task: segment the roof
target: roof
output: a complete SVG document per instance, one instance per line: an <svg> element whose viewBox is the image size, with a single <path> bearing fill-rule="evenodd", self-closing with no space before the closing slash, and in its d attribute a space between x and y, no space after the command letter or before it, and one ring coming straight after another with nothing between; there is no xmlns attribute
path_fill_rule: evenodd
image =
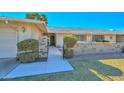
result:
<svg viewBox="0 0 124 93"><path fill-rule="evenodd" d="M34 23L41 31L46 32L47 32L47 30L46 25L44 21L40 21L31 19L25 19L15 18L1 17L0 16L0 21L5 21L6 22L7 21L12 22L16 22L29 23Z"/></svg>
<svg viewBox="0 0 124 93"><path fill-rule="evenodd" d="M124 34L124 30L122 31L117 30L103 29L87 28L74 28L60 27L47 27L48 33L67 33L80 34Z"/></svg>
<svg viewBox="0 0 124 93"><path fill-rule="evenodd" d="M2 17L0 17L0 21L6 21L4 20L10 21L21 22L34 23L40 23L38 24L43 23L45 24L45 22L44 21L40 21L31 19L27 19L15 18Z"/></svg>

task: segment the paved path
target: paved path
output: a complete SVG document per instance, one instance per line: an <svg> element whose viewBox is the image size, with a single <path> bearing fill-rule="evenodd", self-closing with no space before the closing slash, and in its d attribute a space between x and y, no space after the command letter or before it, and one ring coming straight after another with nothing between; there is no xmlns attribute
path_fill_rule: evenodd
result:
<svg viewBox="0 0 124 93"><path fill-rule="evenodd" d="M56 72L69 71L73 70L72 66L71 66L65 58L63 61L62 55L58 49L54 47L50 47L49 50L48 61L46 62L38 62L34 63L22 64L19 65L12 71L6 76L3 78L14 78L26 76L30 76L34 75L43 74Z"/></svg>

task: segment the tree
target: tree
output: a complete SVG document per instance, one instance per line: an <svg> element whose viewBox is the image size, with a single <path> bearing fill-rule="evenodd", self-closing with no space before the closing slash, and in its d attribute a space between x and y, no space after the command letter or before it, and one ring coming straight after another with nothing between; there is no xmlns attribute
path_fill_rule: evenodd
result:
<svg viewBox="0 0 124 93"><path fill-rule="evenodd" d="M30 19L38 20L43 21L47 24L46 25L48 24L48 19L46 15L37 13L27 13L25 17L25 18Z"/></svg>

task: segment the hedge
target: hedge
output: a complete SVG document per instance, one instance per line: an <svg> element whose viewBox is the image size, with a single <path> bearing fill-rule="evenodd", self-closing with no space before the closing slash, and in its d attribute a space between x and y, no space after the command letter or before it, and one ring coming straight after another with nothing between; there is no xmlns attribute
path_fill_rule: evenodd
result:
<svg viewBox="0 0 124 93"><path fill-rule="evenodd" d="M65 58L69 58L73 57L73 48L77 41L77 39L75 37L71 36L67 36L65 37L64 38L64 56Z"/></svg>
<svg viewBox="0 0 124 93"><path fill-rule="evenodd" d="M73 36L65 36L64 39L64 45L68 48L73 48L77 41L75 37Z"/></svg>
<svg viewBox="0 0 124 93"><path fill-rule="evenodd" d="M39 45L38 40L32 39L27 39L25 40L24 40L18 43L17 46L19 54L18 55L19 60L23 63L33 62L34 61L38 59L39 55Z"/></svg>
<svg viewBox="0 0 124 93"><path fill-rule="evenodd" d="M73 49L71 48L65 48L64 51L64 57L67 58L72 58L73 56Z"/></svg>

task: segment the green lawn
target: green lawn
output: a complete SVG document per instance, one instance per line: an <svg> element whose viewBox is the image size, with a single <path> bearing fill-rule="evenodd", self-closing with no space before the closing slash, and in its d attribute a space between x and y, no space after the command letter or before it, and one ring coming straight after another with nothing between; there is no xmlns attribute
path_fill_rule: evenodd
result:
<svg viewBox="0 0 124 93"><path fill-rule="evenodd" d="M120 71L122 73L119 75L109 75L110 78L116 81L121 81L122 80L123 82L124 78L124 59L111 59L107 60L101 60L99 61L103 63L111 66L114 67Z"/></svg>
<svg viewBox="0 0 124 93"><path fill-rule="evenodd" d="M124 59L118 59L102 60L87 60L89 59L85 60L84 59L80 60L76 60L72 59L74 60L69 60L70 64L74 67L74 71L64 72L49 74L33 76L21 78L15 79L10 79L13 80L21 80L28 81L26 80L33 81L31 80L36 81L34 80L39 81L83 81L81 80L88 81L98 81L107 80L111 81L116 80L124 80Z"/></svg>

